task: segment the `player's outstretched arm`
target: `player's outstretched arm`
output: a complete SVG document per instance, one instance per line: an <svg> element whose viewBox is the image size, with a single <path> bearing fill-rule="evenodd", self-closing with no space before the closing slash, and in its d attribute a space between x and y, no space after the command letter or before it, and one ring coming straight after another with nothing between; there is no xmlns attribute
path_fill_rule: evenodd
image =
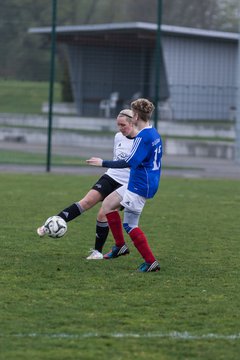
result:
<svg viewBox="0 0 240 360"><path fill-rule="evenodd" d="M94 166L98 166L102 167L103 160L100 158L93 157L87 160L86 161L87 164Z"/></svg>
<svg viewBox="0 0 240 360"><path fill-rule="evenodd" d="M125 168L129 167L128 163L124 160L119 160L115 161L109 160L111 161L100 159L102 158L100 158L93 157L87 160L86 159L87 164L94 166L97 166L109 168Z"/></svg>

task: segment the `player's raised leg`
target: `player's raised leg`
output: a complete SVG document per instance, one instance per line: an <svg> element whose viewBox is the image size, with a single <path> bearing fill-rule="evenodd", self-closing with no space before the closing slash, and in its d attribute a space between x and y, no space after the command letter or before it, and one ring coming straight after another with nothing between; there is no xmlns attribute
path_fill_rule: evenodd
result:
<svg viewBox="0 0 240 360"><path fill-rule="evenodd" d="M65 208L56 215L59 216L67 222L71 221L82 214L84 212L92 207L102 200L103 198L102 194L101 194L97 191L93 189L91 189L86 195L85 197L78 202L76 202ZM42 226L37 229L37 234L41 237L45 236L47 233L45 228L43 224Z"/></svg>

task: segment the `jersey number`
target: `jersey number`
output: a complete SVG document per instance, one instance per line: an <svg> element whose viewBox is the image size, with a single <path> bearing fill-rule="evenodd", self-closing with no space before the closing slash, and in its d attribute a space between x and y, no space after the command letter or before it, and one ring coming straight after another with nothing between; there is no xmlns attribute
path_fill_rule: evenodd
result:
<svg viewBox="0 0 240 360"><path fill-rule="evenodd" d="M156 148L154 152L155 152L154 156L153 165L153 169L151 170L158 170L160 168L161 162L159 157L158 156L159 153L160 155L162 147L160 144L160 146Z"/></svg>

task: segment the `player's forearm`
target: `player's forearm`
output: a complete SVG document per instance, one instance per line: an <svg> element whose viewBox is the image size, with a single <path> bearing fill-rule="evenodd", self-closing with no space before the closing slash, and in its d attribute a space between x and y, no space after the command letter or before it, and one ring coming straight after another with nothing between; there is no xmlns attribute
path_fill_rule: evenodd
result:
<svg viewBox="0 0 240 360"><path fill-rule="evenodd" d="M111 168L125 168L129 167L128 163L124 160L120 160L114 161L103 160L102 163L102 167Z"/></svg>
<svg viewBox="0 0 240 360"><path fill-rule="evenodd" d="M124 160L116 160L118 161L110 160L103 160L100 158L93 157L90 159L86 160L86 162L90 165L95 166L99 166L109 168L125 168L129 167L128 163Z"/></svg>

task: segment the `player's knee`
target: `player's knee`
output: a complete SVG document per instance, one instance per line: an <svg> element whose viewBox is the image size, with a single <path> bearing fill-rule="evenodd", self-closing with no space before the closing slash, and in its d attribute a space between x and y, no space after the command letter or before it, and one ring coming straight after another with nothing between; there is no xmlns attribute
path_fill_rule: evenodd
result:
<svg viewBox="0 0 240 360"><path fill-rule="evenodd" d="M85 198L79 201L79 205L85 210L87 210L94 206L95 204L96 203L92 202L92 200L87 198Z"/></svg>
<svg viewBox="0 0 240 360"><path fill-rule="evenodd" d="M107 219L105 215L102 206L99 211L97 216L97 220L100 222L106 222L107 220Z"/></svg>
<svg viewBox="0 0 240 360"><path fill-rule="evenodd" d="M108 201L105 200L107 199L105 199L102 204L101 210L103 215L105 216L107 214L112 211L111 209L111 205L110 207Z"/></svg>

